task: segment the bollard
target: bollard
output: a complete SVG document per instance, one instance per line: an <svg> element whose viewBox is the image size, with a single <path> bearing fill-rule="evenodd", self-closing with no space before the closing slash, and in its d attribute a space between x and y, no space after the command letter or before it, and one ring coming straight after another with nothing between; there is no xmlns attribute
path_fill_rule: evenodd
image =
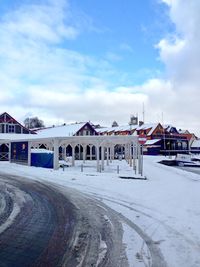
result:
<svg viewBox="0 0 200 267"><path fill-rule="evenodd" d="M136 168L136 164L133 169L134 169L135 173L135 176L137 171Z"/></svg>
<svg viewBox="0 0 200 267"><path fill-rule="evenodd" d="M117 165L117 172L119 175L119 165Z"/></svg>
<svg viewBox="0 0 200 267"><path fill-rule="evenodd" d="M81 164L81 172L83 172L83 164Z"/></svg>
<svg viewBox="0 0 200 267"><path fill-rule="evenodd" d="M65 165L64 164L62 165L63 171L65 171Z"/></svg>
<svg viewBox="0 0 200 267"><path fill-rule="evenodd" d="M102 170L102 166L100 164L99 169L100 174Z"/></svg>

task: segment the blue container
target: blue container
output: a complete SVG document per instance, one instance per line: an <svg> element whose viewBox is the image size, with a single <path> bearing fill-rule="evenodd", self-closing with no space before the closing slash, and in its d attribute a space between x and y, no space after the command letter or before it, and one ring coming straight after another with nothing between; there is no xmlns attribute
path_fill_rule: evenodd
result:
<svg viewBox="0 0 200 267"><path fill-rule="evenodd" d="M31 153L31 166L47 168L53 168L53 153Z"/></svg>

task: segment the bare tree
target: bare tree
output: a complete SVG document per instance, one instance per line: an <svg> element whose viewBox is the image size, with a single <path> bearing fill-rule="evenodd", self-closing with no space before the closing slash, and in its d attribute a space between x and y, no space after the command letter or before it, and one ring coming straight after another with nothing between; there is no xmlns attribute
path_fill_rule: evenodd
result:
<svg viewBox="0 0 200 267"><path fill-rule="evenodd" d="M44 124L44 122L37 117L33 117L31 118L27 118L24 120L24 124L26 128L31 129L36 128L40 128L45 127Z"/></svg>
<svg viewBox="0 0 200 267"><path fill-rule="evenodd" d="M118 127L118 124L115 120L114 122L113 120L112 127Z"/></svg>

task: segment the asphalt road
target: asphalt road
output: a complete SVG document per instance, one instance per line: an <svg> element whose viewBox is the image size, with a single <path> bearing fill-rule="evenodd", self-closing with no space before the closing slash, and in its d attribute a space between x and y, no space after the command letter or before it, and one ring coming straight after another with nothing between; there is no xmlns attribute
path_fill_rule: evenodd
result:
<svg viewBox="0 0 200 267"><path fill-rule="evenodd" d="M86 195L72 188L62 187L52 183L37 181L15 176L0 174L0 267L109 267L129 267L134 265L128 263L125 247L123 243L123 232L122 223L128 226L134 235L140 236L142 243L142 251L145 243L147 247L147 264L142 252L140 256L135 250L135 255L143 266L160 267L165 267L167 266L159 247L150 237L135 224L127 218L103 204L101 200L90 195ZM117 202L111 199L113 203Z"/></svg>
<svg viewBox="0 0 200 267"><path fill-rule="evenodd" d="M0 177L0 267L35 267L41 266L48 267L65 266L73 267L77 266L122 267L128 266L127 260L122 241L122 237L123 233L121 224L115 214L107 211L95 200L92 200L75 190L69 189L64 189L53 184L42 183L37 181L32 181L19 177L10 176L1 174Z"/></svg>
<svg viewBox="0 0 200 267"><path fill-rule="evenodd" d="M73 226L75 220L75 216L73 213L73 206L63 195L53 190L49 186L36 182L29 183L23 179L7 177L3 176L0 176L0 191L1 199L0 220L0 266L16 267L29 266L61 266L62 256L65 254L67 241L71 238Z"/></svg>
<svg viewBox="0 0 200 267"><path fill-rule="evenodd" d="M178 166L177 168L184 170L188 172L190 172L200 175L200 168L192 167L180 167Z"/></svg>
<svg viewBox="0 0 200 267"><path fill-rule="evenodd" d="M200 176L200 168L188 167L187 167L184 169L190 172L194 172L192 173L199 174Z"/></svg>

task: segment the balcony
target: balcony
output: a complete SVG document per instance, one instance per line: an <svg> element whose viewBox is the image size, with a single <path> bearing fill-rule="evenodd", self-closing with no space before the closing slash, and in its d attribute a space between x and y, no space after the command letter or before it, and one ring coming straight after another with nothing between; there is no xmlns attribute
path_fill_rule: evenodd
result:
<svg viewBox="0 0 200 267"><path fill-rule="evenodd" d="M187 141L187 137L178 135L179 134L155 134L157 135L152 135L152 139L161 139L176 140L182 140Z"/></svg>

